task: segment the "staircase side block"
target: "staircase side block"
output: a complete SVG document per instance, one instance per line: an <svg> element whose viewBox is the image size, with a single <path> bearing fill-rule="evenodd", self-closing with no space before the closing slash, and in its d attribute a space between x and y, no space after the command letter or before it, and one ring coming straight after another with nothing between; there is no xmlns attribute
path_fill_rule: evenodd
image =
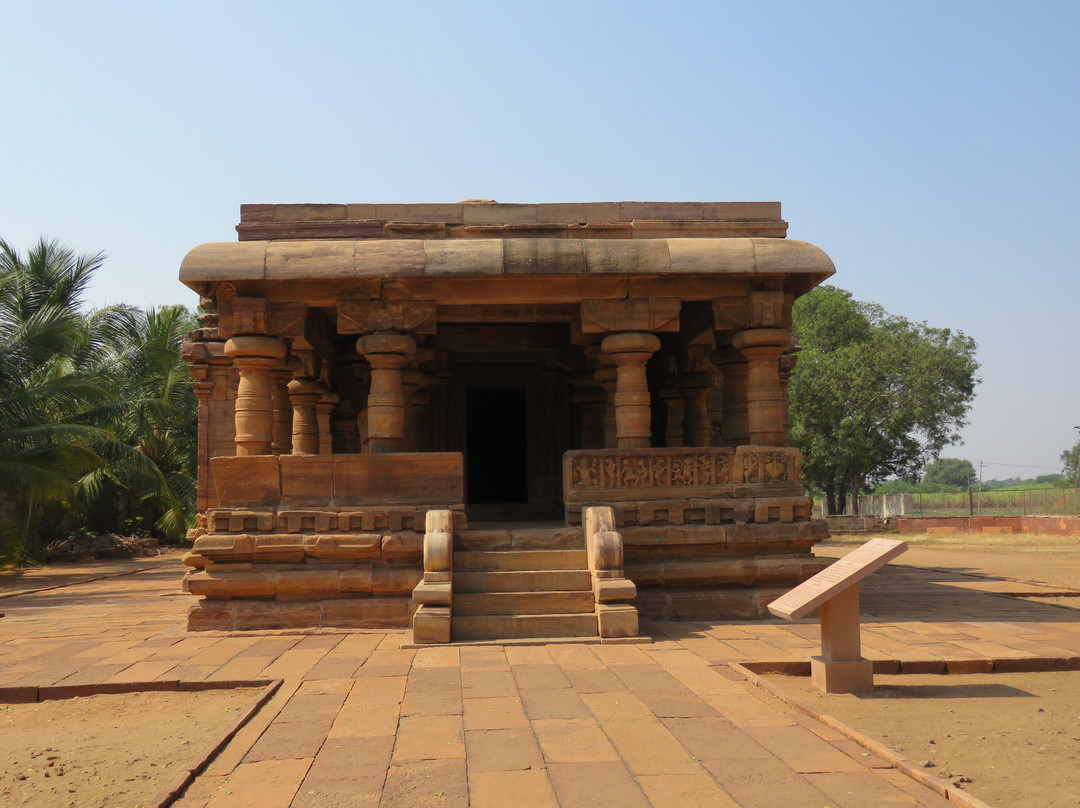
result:
<svg viewBox="0 0 1080 808"><path fill-rule="evenodd" d="M603 638L637 637L639 629L637 609L629 603L637 594L634 582L625 577L623 566L623 540L621 534L616 530L613 510L606 506L593 506L585 509L586 544L592 581L599 636Z"/></svg>
<svg viewBox="0 0 1080 808"><path fill-rule="evenodd" d="M413 641L418 644L449 643L451 638L453 550L453 513L448 510L430 510L426 515L423 549L424 569L423 580L413 589L412 598L416 608L413 618Z"/></svg>

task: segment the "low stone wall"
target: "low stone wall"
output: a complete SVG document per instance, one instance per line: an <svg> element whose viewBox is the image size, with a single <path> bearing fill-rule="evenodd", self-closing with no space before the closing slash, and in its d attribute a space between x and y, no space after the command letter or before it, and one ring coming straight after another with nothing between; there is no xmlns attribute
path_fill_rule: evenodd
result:
<svg viewBox="0 0 1080 808"><path fill-rule="evenodd" d="M1041 516L1027 515L999 516L984 515L980 516L930 517L897 517L896 526L899 532L907 534L946 531L1018 534L1055 535L1080 535L1080 517Z"/></svg>
<svg viewBox="0 0 1080 808"><path fill-rule="evenodd" d="M887 528L886 520L879 516L871 514L872 515L849 515L827 516L825 520L830 533L862 533L879 532Z"/></svg>

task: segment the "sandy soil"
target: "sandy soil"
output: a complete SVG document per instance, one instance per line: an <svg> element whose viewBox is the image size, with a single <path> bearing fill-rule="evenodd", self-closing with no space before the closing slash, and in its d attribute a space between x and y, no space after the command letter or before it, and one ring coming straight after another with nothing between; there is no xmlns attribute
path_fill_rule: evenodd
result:
<svg viewBox="0 0 1080 808"><path fill-rule="evenodd" d="M820 714L830 715L995 806L1037 806L1045 808L1080 805L1080 672L1050 672L1042 673L932 676L925 675L877 676L875 693L862 696L818 693L808 678L773 675L764 677ZM1080 590L1080 537L990 536L975 534L958 534L941 537L902 536L910 549L893 563L948 570L992 579L1040 583L1064 590ZM868 539L867 535L838 536L816 549L822 555L839 556ZM1080 608L1080 597L1051 597L1037 599L1069 608Z"/></svg>
<svg viewBox="0 0 1080 808"><path fill-rule="evenodd" d="M143 808L157 805L157 799L205 754L211 744L223 737L260 691L252 688L190 692L150 692L94 696L26 704L1 704L0 712L0 805L42 808Z"/></svg>
<svg viewBox="0 0 1080 808"><path fill-rule="evenodd" d="M887 534L888 538L905 540L909 549L893 563L928 568L937 568L1001 579L1038 583L1080 591L1080 537L1035 536L1023 534L1003 535L958 533L944 536L903 535ZM820 554L837 555L867 541L872 536L861 534L844 534L835 536L815 549Z"/></svg>
<svg viewBox="0 0 1080 808"><path fill-rule="evenodd" d="M829 715L871 737L994 806L1035 806L1053 808L1080 805L1080 671L1029 674L877 676L875 693L861 696L819 693L807 677L763 676L819 713Z"/></svg>

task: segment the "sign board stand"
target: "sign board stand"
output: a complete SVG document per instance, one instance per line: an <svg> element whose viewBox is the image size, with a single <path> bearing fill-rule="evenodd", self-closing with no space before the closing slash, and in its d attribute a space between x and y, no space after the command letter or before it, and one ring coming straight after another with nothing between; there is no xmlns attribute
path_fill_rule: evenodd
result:
<svg viewBox="0 0 1080 808"><path fill-rule="evenodd" d="M774 615L795 621L820 606L822 653L811 658L811 675L814 685L826 693L864 693L873 691L873 664L861 655L859 581L878 569L907 549L905 542L877 538L868 542L770 604L768 608Z"/></svg>

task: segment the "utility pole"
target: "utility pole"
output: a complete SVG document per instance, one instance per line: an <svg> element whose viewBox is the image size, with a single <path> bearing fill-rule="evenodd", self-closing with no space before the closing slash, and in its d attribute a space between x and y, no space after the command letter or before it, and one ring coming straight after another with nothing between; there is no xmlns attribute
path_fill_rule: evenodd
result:
<svg viewBox="0 0 1080 808"><path fill-rule="evenodd" d="M979 465L979 477L978 500L978 512L981 516L981 505L982 483L983 470L984 462L980 460Z"/></svg>
<svg viewBox="0 0 1080 808"><path fill-rule="evenodd" d="M1080 489L1080 449L1078 449L1077 456L1077 472L1074 487L1073 498L1073 502L1075 505L1076 497L1076 489ZM1080 432L1080 426L1075 426L1074 429ZM1080 440L1078 440L1077 446L1080 446Z"/></svg>
<svg viewBox="0 0 1080 808"><path fill-rule="evenodd" d="M1077 471L1075 483L1074 487L1080 488L1080 452L1078 452L1077 461ZM1080 426L1075 426L1074 429L1080 432ZM1080 445L1080 441L1079 440L1077 445Z"/></svg>

